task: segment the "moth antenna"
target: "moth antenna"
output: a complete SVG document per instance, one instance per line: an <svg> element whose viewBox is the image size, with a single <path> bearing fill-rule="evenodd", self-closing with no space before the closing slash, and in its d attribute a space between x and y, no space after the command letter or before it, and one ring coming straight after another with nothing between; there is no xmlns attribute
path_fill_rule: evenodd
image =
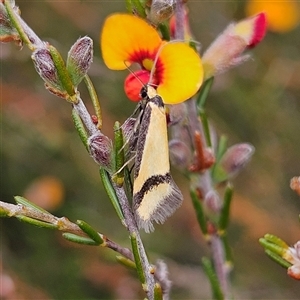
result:
<svg viewBox="0 0 300 300"><path fill-rule="evenodd" d="M125 164L124 162L124 165L112 175L112 177L115 176L122 171L125 167L129 165L132 161L133 160L135 159L136 155L135 155L129 159Z"/></svg>
<svg viewBox="0 0 300 300"><path fill-rule="evenodd" d="M126 61L124 61L124 63L129 72L140 82L143 87L146 87L144 83L141 81L139 77L135 75L135 73L131 70L130 66L127 65Z"/></svg>

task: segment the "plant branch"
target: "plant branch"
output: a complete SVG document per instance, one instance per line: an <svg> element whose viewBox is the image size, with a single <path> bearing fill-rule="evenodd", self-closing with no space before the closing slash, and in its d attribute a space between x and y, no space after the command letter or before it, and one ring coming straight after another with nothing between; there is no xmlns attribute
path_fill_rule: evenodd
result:
<svg viewBox="0 0 300 300"><path fill-rule="evenodd" d="M35 208L20 204L12 204L0 201L0 217L15 217L22 220L22 217L27 217L26 221L27 220L37 220L42 221L46 223L54 225L52 228L65 232L71 233L82 236L86 236L86 233L76 224L72 222L66 217L57 217L45 211L39 210ZM106 237L105 235L98 233L102 239L103 243L99 245L113 250L119 253L125 257L133 261L133 255L130 249L123 247Z"/></svg>
<svg viewBox="0 0 300 300"><path fill-rule="evenodd" d="M91 117L85 105L80 96L79 92L78 91L76 97L78 102L73 104L73 107L76 111L80 117L82 121L86 127L89 135L90 136L97 133L98 132L98 128L97 127L93 122Z"/></svg>
<svg viewBox="0 0 300 300"><path fill-rule="evenodd" d="M149 262L143 243L140 236L138 228L127 197L123 187L120 187L115 184L114 183L114 187L122 209L126 222L127 228L129 232L131 237L136 237L137 246L141 263L145 278L145 284L144 289L150 299L154 299L154 290L155 282L153 274L153 266Z"/></svg>

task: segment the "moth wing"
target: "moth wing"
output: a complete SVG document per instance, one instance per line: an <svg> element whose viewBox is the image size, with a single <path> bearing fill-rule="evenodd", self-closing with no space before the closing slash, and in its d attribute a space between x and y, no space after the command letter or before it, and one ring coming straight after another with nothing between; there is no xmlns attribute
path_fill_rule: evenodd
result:
<svg viewBox="0 0 300 300"><path fill-rule="evenodd" d="M150 232L154 230L153 221L157 223L162 223L181 205L183 198L182 194L170 174L169 154L166 119L164 107L161 98L157 95L147 103L140 127L137 145L137 149L135 163L134 181L133 192L133 206L136 218L139 228L143 228L146 232Z"/></svg>

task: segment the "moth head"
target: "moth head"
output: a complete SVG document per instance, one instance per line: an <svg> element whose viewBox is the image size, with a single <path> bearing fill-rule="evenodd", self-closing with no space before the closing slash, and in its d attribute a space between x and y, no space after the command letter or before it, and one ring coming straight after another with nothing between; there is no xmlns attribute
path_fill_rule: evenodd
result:
<svg viewBox="0 0 300 300"><path fill-rule="evenodd" d="M148 84L148 85L142 87L141 92L140 90L140 95L142 99L148 100L156 96L157 94L157 93L156 89L152 86Z"/></svg>

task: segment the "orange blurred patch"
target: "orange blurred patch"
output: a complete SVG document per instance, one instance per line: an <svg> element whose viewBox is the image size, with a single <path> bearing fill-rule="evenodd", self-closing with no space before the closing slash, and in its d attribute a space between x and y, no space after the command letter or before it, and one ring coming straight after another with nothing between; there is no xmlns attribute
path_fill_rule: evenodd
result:
<svg viewBox="0 0 300 300"><path fill-rule="evenodd" d="M263 11L267 14L268 26L269 30L276 32L283 33L287 32L292 30L298 26L300 22L300 5L298 1L248 1L246 5L246 14L249 16Z"/></svg>
<svg viewBox="0 0 300 300"><path fill-rule="evenodd" d="M27 188L24 193L25 198L46 210L50 211L54 211L62 204L64 196L64 189L63 185L60 180L55 177L49 176L45 176L37 179L32 182Z"/></svg>

